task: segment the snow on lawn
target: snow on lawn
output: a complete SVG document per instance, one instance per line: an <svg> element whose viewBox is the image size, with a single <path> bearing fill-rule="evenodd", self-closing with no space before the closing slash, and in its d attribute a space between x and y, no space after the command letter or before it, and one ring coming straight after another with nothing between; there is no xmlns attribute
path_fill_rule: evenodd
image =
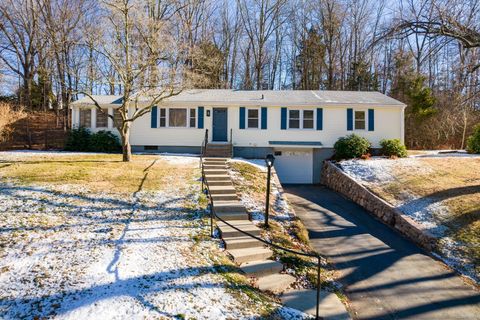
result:
<svg viewBox="0 0 480 320"><path fill-rule="evenodd" d="M265 310L266 302L253 299L231 285L220 273L221 267L215 266L218 256L224 254L218 250L218 242L194 240L207 229L201 222L202 211L198 209L199 184L186 181L184 187L165 191L138 192L130 196L112 193L92 193L86 187L43 185L26 186L0 181L0 319L37 318L74 319L138 319L153 318L244 319L259 318L261 310ZM287 319L302 319L302 313L267 302L268 308L278 308L276 314ZM186 159L171 157L172 161L190 161Z"/></svg>
<svg viewBox="0 0 480 320"><path fill-rule="evenodd" d="M442 220L447 220L450 215L450 210L443 202L433 197L427 197L418 195L401 189L395 197L395 199L388 199L388 202L416 221L420 227L426 230L438 238L440 242L440 258L446 263L469 277L478 281L477 275L475 273L475 266L472 262L471 257L467 257L457 249L459 248L470 245L459 241L447 235L449 228L442 224ZM341 161L340 166L344 172L361 184L370 189L375 190L379 190L393 184L401 184L396 177L397 172L407 172L412 176L418 175L419 176L427 175L433 172L433 169L420 160L429 157L442 157L449 158L448 154L440 154L437 152L430 152L423 155L395 160L378 157L374 157L369 160L362 160L358 159ZM457 153L465 155L472 156L464 153Z"/></svg>

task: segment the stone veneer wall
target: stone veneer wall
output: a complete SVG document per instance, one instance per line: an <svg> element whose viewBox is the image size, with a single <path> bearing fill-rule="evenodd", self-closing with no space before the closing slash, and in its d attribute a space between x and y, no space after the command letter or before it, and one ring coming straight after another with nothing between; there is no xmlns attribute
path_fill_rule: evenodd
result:
<svg viewBox="0 0 480 320"><path fill-rule="evenodd" d="M355 202L364 208L384 223L398 231L417 244L429 251L433 251L436 247L437 239L408 216L371 192L345 173L338 167L333 162L325 161L323 166L321 178L321 183L345 196L349 199Z"/></svg>

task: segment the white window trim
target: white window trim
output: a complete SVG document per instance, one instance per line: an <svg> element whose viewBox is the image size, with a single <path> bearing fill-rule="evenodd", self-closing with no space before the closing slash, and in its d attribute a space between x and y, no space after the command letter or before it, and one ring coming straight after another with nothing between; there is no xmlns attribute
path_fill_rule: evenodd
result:
<svg viewBox="0 0 480 320"><path fill-rule="evenodd" d="M353 109L353 130L356 131L367 131L368 127L368 109ZM357 129L356 126L356 121L355 112L361 112L359 111L364 112L365 117L364 119L365 125L363 129Z"/></svg>
<svg viewBox="0 0 480 320"><path fill-rule="evenodd" d="M257 130L261 128L261 108L257 107L248 107L250 108L246 108L246 118L245 129ZM249 117L248 116L248 111L250 110L257 110L258 112L258 123L257 127L249 127L248 124Z"/></svg>
<svg viewBox="0 0 480 320"><path fill-rule="evenodd" d="M295 108L288 108L287 111L287 128L290 130L315 130L316 128L316 109L312 108L313 109ZM290 125L290 110L298 110L300 111L300 115L299 120L300 121L299 128L291 128ZM313 128L303 128L304 122L303 123L304 118L304 111L313 111Z"/></svg>
<svg viewBox="0 0 480 320"><path fill-rule="evenodd" d="M157 124L157 129L163 129L167 128L172 129L194 129L198 128L198 111L196 107L191 107L193 108L187 107L158 107L157 121L158 125ZM169 119L170 119L169 114L170 116L170 109L185 109L187 110L186 115L186 126L170 126ZM190 126L190 110L191 110L194 109L195 111L195 126L193 127ZM160 126L160 117L161 113L160 109L165 109L165 125L164 127Z"/></svg>

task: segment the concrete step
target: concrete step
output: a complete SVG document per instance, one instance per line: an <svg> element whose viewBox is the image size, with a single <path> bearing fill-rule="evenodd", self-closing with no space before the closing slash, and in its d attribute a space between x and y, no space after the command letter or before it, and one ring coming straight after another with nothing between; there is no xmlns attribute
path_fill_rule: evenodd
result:
<svg viewBox="0 0 480 320"><path fill-rule="evenodd" d="M226 165L224 164L213 164L207 163L209 164L204 164L204 169L226 169Z"/></svg>
<svg viewBox="0 0 480 320"><path fill-rule="evenodd" d="M263 260L267 259L271 257L273 253L270 249L262 247L256 247L254 248L248 248L236 249L228 250L229 254L232 256L235 263L240 264L253 261Z"/></svg>
<svg viewBox="0 0 480 320"><path fill-rule="evenodd" d="M235 188L232 186L209 186L210 193L213 194L231 194L236 192Z"/></svg>
<svg viewBox="0 0 480 320"><path fill-rule="evenodd" d="M220 213L216 212L216 215L220 218L224 220L229 222L235 220L249 220L249 216L244 212L228 212Z"/></svg>
<svg viewBox="0 0 480 320"><path fill-rule="evenodd" d="M235 194L212 194L212 198L214 202L219 201L238 201L238 196Z"/></svg>
<svg viewBox="0 0 480 320"><path fill-rule="evenodd" d="M244 206L238 201L214 201L213 205L216 212L219 213L230 213L230 212L234 213L238 213L242 212L246 214L246 210Z"/></svg>
<svg viewBox="0 0 480 320"><path fill-rule="evenodd" d="M256 236L261 236L261 229L254 225L251 221L245 220L241 220L239 221L233 221L229 223L241 230L249 233ZM222 239L223 238L242 236L247 236L241 232L234 229L224 223L220 221L217 221L217 225L220 231Z"/></svg>
<svg viewBox="0 0 480 320"><path fill-rule="evenodd" d="M263 291L269 291L275 293L281 293L289 289L292 284L296 281L296 278L290 275L286 274L273 274L259 277L256 283L257 288Z"/></svg>
<svg viewBox="0 0 480 320"><path fill-rule="evenodd" d="M223 238L224 243L227 250L234 249L250 248L257 247L263 247L264 245L262 242L248 236L241 236L239 237Z"/></svg>
<svg viewBox="0 0 480 320"><path fill-rule="evenodd" d="M227 173L227 175L220 175L210 174L206 175L206 179L207 177L209 182L216 181L229 181L230 183L231 179L230 177Z"/></svg>
<svg viewBox="0 0 480 320"><path fill-rule="evenodd" d="M306 289L300 289L298 290L294 290L284 293L281 297L282 303L286 306L303 312L312 315L316 315L316 290ZM337 296L333 293L321 290L320 295L319 311L322 319L331 320L350 320L351 318L345 307Z"/></svg>
<svg viewBox="0 0 480 320"><path fill-rule="evenodd" d="M232 156L232 152L230 151L208 151L205 153L209 156L212 156L227 157L225 156L230 157Z"/></svg>
<svg viewBox="0 0 480 320"><path fill-rule="evenodd" d="M209 163L216 164L221 163L223 164L227 162L228 160L228 158L216 157L212 158L203 158L203 162L205 163Z"/></svg>
<svg viewBox="0 0 480 320"><path fill-rule="evenodd" d="M246 275L250 276L259 277L268 275L273 274L277 274L283 270L283 264L279 262L271 260L263 260L261 261L254 261L245 263L240 266L240 268Z"/></svg>
<svg viewBox="0 0 480 320"><path fill-rule="evenodd" d="M233 186L232 182L228 180L222 181L211 181L208 179L207 178L207 182L210 187L213 186Z"/></svg>
<svg viewBox="0 0 480 320"><path fill-rule="evenodd" d="M207 177L211 175L228 175L228 173L227 169L205 169L204 172Z"/></svg>

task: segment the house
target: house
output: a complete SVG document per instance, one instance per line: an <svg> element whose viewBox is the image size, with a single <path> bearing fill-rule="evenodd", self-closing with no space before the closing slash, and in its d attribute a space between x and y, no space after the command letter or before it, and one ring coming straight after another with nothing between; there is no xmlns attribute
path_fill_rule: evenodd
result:
<svg viewBox="0 0 480 320"><path fill-rule="evenodd" d="M185 90L180 94L163 101L148 114L133 122L130 139L133 151L150 152L200 153L206 130L208 129L208 151L212 153L225 151L232 152L235 157L262 158L270 152L276 156L275 167L281 180L285 183L319 183L322 160L332 157L334 144L339 137L355 133L368 139L377 148L381 139L404 139L404 104L378 92L320 91L273 91L203 90ZM88 96L72 103L72 122L75 127L84 126L96 130L114 130L114 120L97 111ZM108 113L119 119L115 110L121 104L121 96L94 96L102 107L108 109Z"/></svg>

